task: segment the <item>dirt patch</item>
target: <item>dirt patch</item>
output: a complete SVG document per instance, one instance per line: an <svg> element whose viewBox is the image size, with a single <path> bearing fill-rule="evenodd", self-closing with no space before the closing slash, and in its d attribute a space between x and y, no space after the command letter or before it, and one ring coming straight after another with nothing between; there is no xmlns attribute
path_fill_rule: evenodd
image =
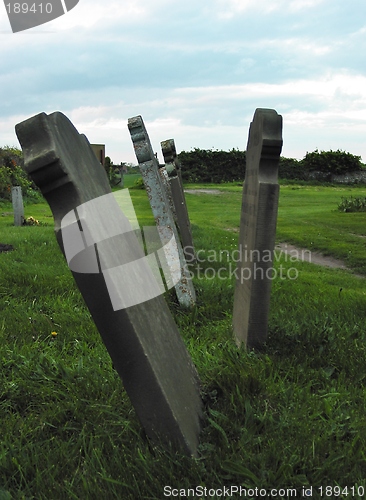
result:
<svg viewBox="0 0 366 500"><path fill-rule="evenodd" d="M353 233L350 233L351 235L357 237L365 239L366 237L366 235L361 235Z"/></svg>
<svg viewBox="0 0 366 500"><path fill-rule="evenodd" d="M294 260L298 260L308 262L326 267L344 269L349 269L344 262L338 259L328 256L323 255L321 252L315 251L311 251L307 249L300 248L290 244L286 243L279 243L275 245L275 250L280 253L281 252L289 257ZM236 228L226 228L227 231L238 233L240 229Z"/></svg>
<svg viewBox="0 0 366 500"><path fill-rule="evenodd" d="M185 189L184 191L185 193L194 194L199 194L203 193L208 194L213 194L217 195L218 194L222 194L222 191L215 189Z"/></svg>
<svg viewBox="0 0 366 500"><path fill-rule="evenodd" d="M4 244L0 243L0 253L2 252L6 252L14 250L14 247L13 246L8 244Z"/></svg>
<svg viewBox="0 0 366 500"><path fill-rule="evenodd" d="M276 250L281 251L287 255L291 258L324 266L326 267L344 269L349 269L344 262L335 258L321 254L320 252L316 252L305 249L299 248L293 245L286 243L278 243L275 248Z"/></svg>

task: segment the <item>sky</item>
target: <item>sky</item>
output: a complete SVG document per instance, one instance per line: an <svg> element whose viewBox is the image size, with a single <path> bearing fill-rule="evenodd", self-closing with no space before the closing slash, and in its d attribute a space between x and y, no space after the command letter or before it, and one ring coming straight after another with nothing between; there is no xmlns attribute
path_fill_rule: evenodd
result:
<svg viewBox="0 0 366 500"><path fill-rule="evenodd" d="M154 150L162 162L160 142L174 137L177 150L208 149L246 149L249 126L256 108L272 108L283 116L283 156L300 159L313 150L343 150L359 156L366 163L366 0L79 0L78 4L66 14L48 23L22 32L12 33L5 5L0 4L0 144L20 147L14 129L16 124L41 112L61 111L71 120L79 132L85 134L91 143L106 144L106 153L115 164L126 162L137 163L127 125L128 118L139 115L143 117Z"/></svg>

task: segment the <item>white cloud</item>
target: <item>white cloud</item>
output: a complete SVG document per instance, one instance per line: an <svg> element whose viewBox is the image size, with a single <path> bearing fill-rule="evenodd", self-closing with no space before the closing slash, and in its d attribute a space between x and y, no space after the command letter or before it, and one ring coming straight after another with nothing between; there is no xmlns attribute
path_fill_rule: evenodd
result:
<svg viewBox="0 0 366 500"><path fill-rule="evenodd" d="M134 155L127 128L127 119L140 113L145 120L154 148L158 150L160 141L171 137L175 138L179 149L190 149L194 147L207 148L230 149L234 147L245 149L248 127L256 107L267 107L276 109L284 118L284 154L301 158L307 151L317 148L326 149L329 143L333 149L347 149L347 143L355 154L361 154L366 160L366 145L364 141L355 149L354 134L366 135L366 78L362 75L340 74L328 74L317 80L295 80L279 84L254 83L250 84L179 88L168 91L162 89L157 91L154 99L143 98L144 90L138 95L134 93L133 104L129 104L127 100L117 102L113 105L81 107L73 110L68 114L79 130L87 135L92 142L105 142L114 161L135 161ZM312 147L314 139L317 143Z"/></svg>
<svg viewBox="0 0 366 500"><path fill-rule="evenodd" d="M289 2L289 6L290 10L295 11L297 11L305 9L317 7L325 1L323 0L293 0Z"/></svg>
<svg viewBox="0 0 366 500"><path fill-rule="evenodd" d="M234 147L245 149L249 124L257 107L275 108L284 118L284 155L302 157L308 149L343 148L366 158L366 72L364 64L366 2L359 0L226 0L187 0L180 2L169 0L131 0L104 2L100 0L80 0L79 4L67 14L50 23L23 33L11 34L5 8L0 8L0 55L2 62L0 93L4 97L0 103L0 144L15 144L14 124L41 111L49 113L58 109L69 116L79 131L86 134L91 142L104 143L114 162L134 161L134 154L127 127L127 118L141 114L145 120L154 148L158 149L161 140L174 136L178 149L207 148L230 149Z"/></svg>
<svg viewBox="0 0 366 500"><path fill-rule="evenodd" d="M343 73L337 74L327 74L317 79L303 79L271 84L261 82L257 82L239 85L222 85L202 87L182 88L174 89L173 94L175 103L184 100L191 102L193 108L201 104L208 105L220 102L260 99L289 98L297 97L301 99L311 98L320 103L330 102L332 106L338 108L346 100L348 105L353 108L363 106L366 112L366 76Z"/></svg>
<svg viewBox="0 0 366 500"><path fill-rule="evenodd" d="M62 30L69 30L77 27L92 28L96 31L95 35L97 35L99 30L104 32L105 25L112 21L123 26L127 24L129 25L146 19L148 15L148 9L146 3L139 0L111 1L103 3L96 1L86 1L81 0L77 6L61 18L54 21L55 28Z"/></svg>
<svg viewBox="0 0 366 500"><path fill-rule="evenodd" d="M288 11L295 12L316 7L326 0L274 0L270 1L266 0L217 0L216 3L218 7L217 16L222 19L232 19L235 15L250 11L254 11L261 15L267 15L276 11Z"/></svg>

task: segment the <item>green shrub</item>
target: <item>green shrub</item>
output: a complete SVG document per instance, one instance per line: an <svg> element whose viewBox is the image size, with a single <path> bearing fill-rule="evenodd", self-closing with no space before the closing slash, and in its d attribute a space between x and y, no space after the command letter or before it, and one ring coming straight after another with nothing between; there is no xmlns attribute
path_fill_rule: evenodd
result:
<svg viewBox="0 0 366 500"><path fill-rule="evenodd" d="M239 181L243 181L245 176L246 156L245 152L234 149L230 151L214 150L203 150L196 148L191 152L182 151L178 156L182 169L182 176L183 180L192 183L198 182L217 183Z"/></svg>
<svg viewBox="0 0 366 500"><path fill-rule="evenodd" d="M341 202L338 205L338 210L342 212L366 212L366 197L354 197L352 196L348 198L344 197L341 198Z"/></svg>
<svg viewBox="0 0 366 500"><path fill-rule="evenodd" d="M307 153L302 161L304 169L309 172L317 171L322 172L325 174L332 174L341 175L350 172L358 171L362 170L361 157L340 150L334 151L320 151L316 150L311 153Z"/></svg>
<svg viewBox="0 0 366 500"><path fill-rule="evenodd" d="M283 179L294 180L306 180L307 174L304 168L303 162L292 158L281 157L279 164L279 178Z"/></svg>
<svg viewBox="0 0 366 500"><path fill-rule="evenodd" d="M203 150L196 148L190 152L182 151L178 156L182 166L182 174L183 180L192 183L200 182L217 183L243 181L245 177L246 159L246 152L235 149L230 151L210 150ZM302 160L281 157L279 164L279 178L283 179L303 181L314 179L325 182L329 182L333 174L339 175L362 170L361 157L340 150L334 151L315 151L311 153L308 152Z"/></svg>
<svg viewBox="0 0 366 500"><path fill-rule="evenodd" d="M133 185L130 189L145 189L145 185L143 180L140 176L140 178L136 179Z"/></svg>
<svg viewBox="0 0 366 500"><path fill-rule="evenodd" d="M23 169L23 158L22 151L16 148L6 146L0 149L0 198L10 200L11 198L11 188L14 186L20 186L22 189L23 196L32 199L36 199L40 196L39 191Z"/></svg>

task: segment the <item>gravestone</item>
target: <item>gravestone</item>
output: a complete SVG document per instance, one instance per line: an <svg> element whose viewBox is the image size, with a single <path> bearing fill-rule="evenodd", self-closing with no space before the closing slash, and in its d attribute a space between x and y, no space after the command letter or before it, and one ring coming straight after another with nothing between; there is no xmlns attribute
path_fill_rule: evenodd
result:
<svg viewBox="0 0 366 500"><path fill-rule="evenodd" d="M166 169L166 165L162 165L160 164L158 165L159 169L159 172L162 184L165 189L165 191L171 212L172 212L173 218L177 226L178 222L175 207L173 200L173 197L170 183L168 174Z"/></svg>
<svg viewBox="0 0 366 500"><path fill-rule="evenodd" d="M196 259L191 257L194 256L194 248L191 227L184 192L182 180L180 164L178 159L174 140L172 139L161 142L161 145L165 163L166 170L168 174L170 183L173 202L183 247L186 259L190 262Z"/></svg>
<svg viewBox="0 0 366 500"><path fill-rule="evenodd" d="M139 166L156 223L157 229L162 243L167 250L165 256L172 275L176 274L178 268L181 279L175 284L175 288L178 300L181 306L190 308L195 305L196 297L190 274L187 268L187 265L177 229L167 196L158 171L159 169L157 159L153 151L143 120L141 116L136 116L128 120L128 126ZM178 252L178 256L170 252L166 244L174 237L177 244Z"/></svg>
<svg viewBox="0 0 366 500"><path fill-rule="evenodd" d="M24 207L22 195L22 191L20 186L14 186L16 187L12 187L11 192L12 203L14 214L14 225L17 226L22 226L24 223Z"/></svg>
<svg viewBox="0 0 366 500"><path fill-rule="evenodd" d="M239 259L236 272L236 282L234 299L233 322L234 336L238 346L244 344L250 349L258 347L265 342L267 334L272 276L272 263L275 239L279 192L278 177L278 167L282 145L282 118L275 110L267 109L257 109L250 127L246 157L246 173L243 191L239 240Z"/></svg>
<svg viewBox="0 0 366 500"><path fill-rule="evenodd" d="M202 414L198 376L175 323L163 297L132 227L111 192L106 173L97 160L86 137L78 133L72 123L61 112L49 114L41 113L17 125L16 132L24 153L25 169L42 192L49 204L54 215L56 239L67 260L75 280L112 359L114 366L121 378L137 414L149 437L180 449L189 454L196 455Z"/></svg>

